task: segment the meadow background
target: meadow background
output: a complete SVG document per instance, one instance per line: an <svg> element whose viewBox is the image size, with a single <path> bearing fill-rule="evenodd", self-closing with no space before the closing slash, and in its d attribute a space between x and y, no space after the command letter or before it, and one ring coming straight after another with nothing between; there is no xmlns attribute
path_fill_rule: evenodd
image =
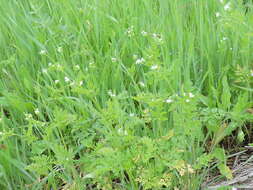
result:
<svg viewBox="0 0 253 190"><path fill-rule="evenodd" d="M229 179L233 177L226 158L231 151L253 142L252 131L253 39L253 15L251 10L252 2L239 0L57 0L21 0L0 0L0 190L25 189L68 189L72 190L87 189L132 189L149 189L198 190L211 172L217 173Z"/></svg>

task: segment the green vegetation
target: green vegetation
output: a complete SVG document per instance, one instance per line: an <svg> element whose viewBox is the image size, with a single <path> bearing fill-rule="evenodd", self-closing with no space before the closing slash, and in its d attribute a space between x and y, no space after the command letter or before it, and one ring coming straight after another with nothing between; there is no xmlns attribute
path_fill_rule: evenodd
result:
<svg viewBox="0 0 253 190"><path fill-rule="evenodd" d="M29 189L35 190L46 189L105 189L133 190L144 189L198 190L210 171L219 172L226 178L231 179L232 175L226 161L229 151L222 142L229 136L233 139L233 148L250 143L250 136L253 118L252 112L253 58L253 15L251 9L252 4L248 2L247 15L242 0L94 0L0 0L0 190Z"/></svg>

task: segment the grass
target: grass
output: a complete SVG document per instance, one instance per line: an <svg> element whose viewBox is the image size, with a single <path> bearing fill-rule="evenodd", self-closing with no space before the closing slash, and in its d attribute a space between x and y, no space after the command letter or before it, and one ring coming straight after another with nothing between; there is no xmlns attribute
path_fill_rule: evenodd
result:
<svg viewBox="0 0 253 190"><path fill-rule="evenodd" d="M6 190L19 189L70 189L74 190L83 189L165 189L199 190L209 172L219 171L227 179L233 178L225 160L231 149L225 149L223 141L229 136L233 139L233 147L239 147L250 142L250 135L253 117L249 111L252 107L253 75L252 64L253 32L251 2L247 3L248 11L245 15L245 7L240 0L221 1L215 0L137 0L80 0L76 1L62 0L46 1L30 0L0 0L0 163L0 189Z"/></svg>

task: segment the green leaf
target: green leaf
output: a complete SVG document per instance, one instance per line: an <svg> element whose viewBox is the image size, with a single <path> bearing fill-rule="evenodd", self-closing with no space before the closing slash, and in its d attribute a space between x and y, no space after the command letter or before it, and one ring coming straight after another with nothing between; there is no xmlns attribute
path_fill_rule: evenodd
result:
<svg viewBox="0 0 253 190"><path fill-rule="evenodd" d="M213 154L213 156L221 162L225 163L226 159L225 150L221 148L215 148L212 154Z"/></svg>
<svg viewBox="0 0 253 190"><path fill-rule="evenodd" d="M222 103L221 101L222 108L226 110L227 108L227 110L229 109L231 105L231 100L230 102L231 96L229 85L227 79L227 78L225 75L222 80L222 84L223 88L221 99Z"/></svg>
<svg viewBox="0 0 253 190"><path fill-rule="evenodd" d="M229 167L224 164L220 164L219 166L218 164L218 168L220 172L220 173L228 179L232 179L233 177L232 172L229 168Z"/></svg>
<svg viewBox="0 0 253 190"><path fill-rule="evenodd" d="M241 143L245 140L245 136L244 132L240 129L239 133L238 131L237 140L240 144Z"/></svg>

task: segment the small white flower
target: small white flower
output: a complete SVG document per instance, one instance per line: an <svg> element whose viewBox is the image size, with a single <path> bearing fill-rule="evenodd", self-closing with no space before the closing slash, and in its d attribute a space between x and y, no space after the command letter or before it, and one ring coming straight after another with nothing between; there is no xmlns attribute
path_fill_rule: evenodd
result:
<svg viewBox="0 0 253 190"><path fill-rule="evenodd" d="M36 115L39 115L40 112L38 108L36 108L34 112Z"/></svg>
<svg viewBox="0 0 253 190"><path fill-rule="evenodd" d="M114 93L110 90L108 92L108 94L109 96L114 97L117 95Z"/></svg>
<svg viewBox="0 0 253 190"><path fill-rule="evenodd" d="M113 63L117 62L117 58L113 57L112 56L111 60Z"/></svg>
<svg viewBox="0 0 253 190"><path fill-rule="evenodd" d="M3 132L0 132L0 136L4 134Z"/></svg>
<svg viewBox="0 0 253 190"><path fill-rule="evenodd" d="M49 67L53 65L52 64L50 61L48 64Z"/></svg>
<svg viewBox="0 0 253 190"><path fill-rule="evenodd" d="M145 59L144 58L140 58L136 60L135 64L138 64L136 65L141 64L145 62Z"/></svg>
<svg viewBox="0 0 253 190"><path fill-rule="evenodd" d="M83 85L83 81L80 81L79 84L79 86L82 86Z"/></svg>
<svg viewBox="0 0 253 190"><path fill-rule="evenodd" d="M145 86L144 82L140 81L139 84L140 86L145 87Z"/></svg>
<svg viewBox="0 0 253 190"><path fill-rule="evenodd" d="M141 31L142 36L147 36L149 34L145 31Z"/></svg>
<svg viewBox="0 0 253 190"><path fill-rule="evenodd" d="M222 15L218 12L216 12L215 15L216 17L220 17Z"/></svg>
<svg viewBox="0 0 253 190"><path fill-rule="evenodd" d="M118 131L119 134L122 135L128 135L127 131L122 129L123 128L119 128Z"/></svg>
<svg viewBox="0 0 253 190"><path fill-rule="evenodd" d="M62 66L59 64L57 64L56 67L58 70L62 69Z"/></svg>
<svg viewBox="0 0 253 190"><path fill-rule="evenodd" d="M157 34L155 33L153 33L152 36L153 38L157 38Z"/></svg>
<svg viewBox="0 0 253 190"><path fill-rule="evenodd" d="M43 68L42 71L42 73L47 73L47 69Z"/></svg>
<svg viewBox="0 0 253 190"><path fill-rule="evenodd" d="M167 103L172 103L173 101L173 100L169 98L164 101Z"/></svg>
<svg viewBox="0 0 253 190"><path fill-rule="evenodd" d="M156 41L161 42L163 41L162 36L158 34L154 33L153 32L152 36Z"/></svg>
<svg viewBox="0 0 253 190"><path fill-rule="evenodd" d="M134 113L130 113L129 115L130 117L134 117L136 115Z"/></svg>
<svg viewBox="0 0 253 190"><path fill-rule="evenodd" d="M58 80L53 81L56 83L54 84L58 84L60 81Z"/></svg>
<svg viewBox="0 0 253 190"><path fill-rule="evenodd" d="M193 95L195 94L190 93L189 92L189 97L192 98L196 97Z"/></svg>
<svg viewBox="0 0 253 190"><path fill-rule="evenodd" d="M191 101L188 99L186 99L187 104L189 102Z"/></svg>
<svg viewBox="0 0 253 190"><path fill-rule="evenodd" d="M65 82L69 82L70 80L68 77L64 77Z"/></svg>
<svg viewBox="0 0 253 190"><path fill-rule="evenodd" d="M45 55L47 52L47 51L43 49L44 50L40 50L39 54L41 55Z"/></svg>
<svg viewBox="0 0 253 190"><path fill-rule="evenodd" d="M29 120L32 119L32 114L25 114L25 120Z"/></svg>
<svg viewBox="0 0 253 190"><path fill-rule="evenodd" d="M134 34L134 30L133 32L134 27L132 26L128 28L126 32L126 34L129 36L127 37L132 37Z"/></svg>
<svg viewBox="0 0 253 190"><path fill-rule="evenodd" d="M228 2L224 7L225 12L226 11L230 9L230 2Z"/></svg>
<svg viewBox="0 0 253 190"><path fill-rule="evenodd" d="M152 65L154 66L150 66L152 67L149 69L154 70L158 69L158 65Z"/></svg>
<svg viewBox="0 0 253 190"><path fill-rule="evenodd" d="M60 54L61 53L63 52L63 48L62 47L58 47L57 50Z"/></svg>
<svg viewBox="0 0 253 190"><path fill-rule="evenodd" d="M80 70L80 66L79 65L75 65L74 67L76 70Z"/></svg>

